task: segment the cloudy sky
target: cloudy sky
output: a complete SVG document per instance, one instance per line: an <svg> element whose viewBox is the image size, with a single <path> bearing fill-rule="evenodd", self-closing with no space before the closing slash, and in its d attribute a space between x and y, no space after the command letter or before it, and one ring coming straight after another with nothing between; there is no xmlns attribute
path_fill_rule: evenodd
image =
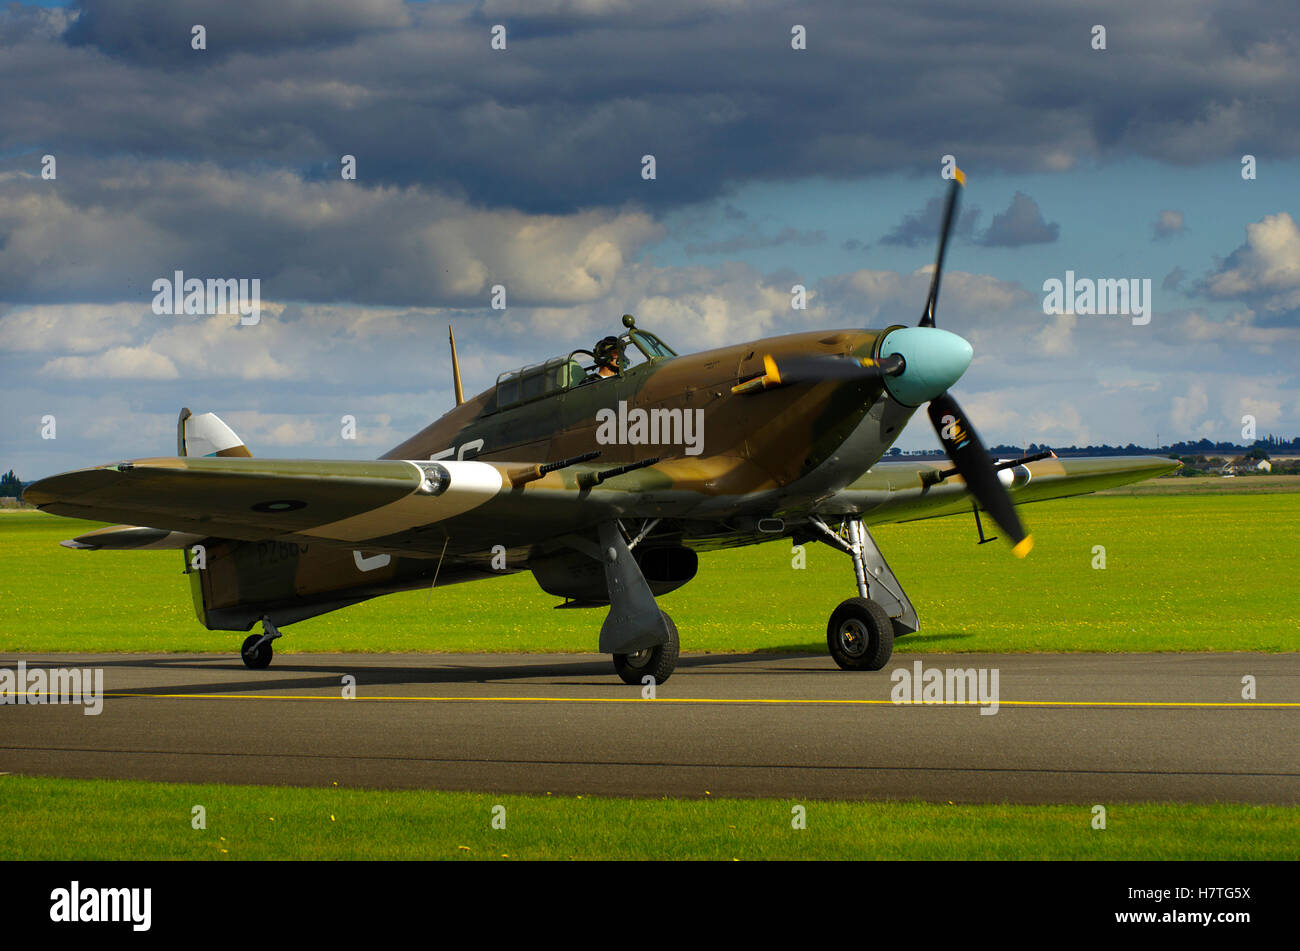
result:
<svg viewBox="0 0 1300 951"><path fill-rule="evenodd" d="M939 324L971 340L976 360L955 391L990 444L1239 440L1243 414L1256 416L1260 434L1300 435L1300 9L1292 2L1165 0L1052 4L1025 0L783 3L740 0L489 0L467 3L342 0L83 0L66 3L10 3L0 14L0 466L28 479L117 458L172 453L178 408L219 412L259 455L375 457L452 406L446 327L455 324L468 391L480 391L502 371L593 343L630 311L682 353L794 330L915 324L922 310L944 188L942 158L951 154L969 176L939 308ZM179 270L188 277L260 279L262 319L154 314L152 283ZM1044 314L1044 282L1069 271L1086 278L1151 280L1152 318ZM934 435L921 419L898 442L905 449L932 448ZM791 309L792 285L808 286L808 308ZM357 440L341 438L342 415L357 417ZM506 310L489 307L495 284L507 290ZM343 155L355 156L356 179L342 177ZM43 417L55 417L56 439L42 439ZM207 49L194 49L194 25L203 25Z"/></svg>

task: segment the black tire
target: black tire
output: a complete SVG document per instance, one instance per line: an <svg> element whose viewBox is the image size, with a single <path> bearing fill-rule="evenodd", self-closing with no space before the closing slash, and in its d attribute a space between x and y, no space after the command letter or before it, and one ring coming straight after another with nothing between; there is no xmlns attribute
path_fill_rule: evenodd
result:
<svg viewBox="0 0 1300 951"><path fill-rule="evenodd" d="M264 635L256 634L251 634L243 643L241 650L241 658L248 669L265 669L270 665L273 655L272 642L268 641L253 651L253 645Z"/></svg>
<svg viewBox="0 0 1300 951"><path fill-rule="evenodd" d="M669 639L667 643L632 654L614 654L613 659L616 672L625 684L638 686L643 684L642 678L648 675L653 676L656 684L664 684L675 669L679 654L679 640L677 628L669 615L661 611L669 633Z"/></svg>
<svg viewBox="0 0 1300 951"><path fill-rule="evenodd" d="M827 630L827 643L830 654L840 668L848 670L880 670L887 664L892 654L894 637L894 627L891 619L882 607L875 602L859 597L843 601L831 615Z"/></svg>

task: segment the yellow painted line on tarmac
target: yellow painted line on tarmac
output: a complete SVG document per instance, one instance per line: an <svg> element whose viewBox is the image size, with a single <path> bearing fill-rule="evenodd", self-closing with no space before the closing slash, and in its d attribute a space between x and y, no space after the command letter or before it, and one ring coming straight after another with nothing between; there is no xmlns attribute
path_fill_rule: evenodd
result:
<svg viewBox="0 0 1300 951"><path fill-rule="evenodd" d="M339 695L243 694L172 694L125 692L104 692L104 697L156 699L213 700L373 701L450 703L459 702L481 702L601 704L729 704L798 705L969 706L988 706L980 701L929 703L913 701L896 702L886 699L831 699L705 698L659 697L651 701L640 697L460 696L407 696L395 695L343 697ZM1124 701L1065 700L998 700L998 706L1163 708L1211 709L1216 708L1300 708L1300 702Z"/></svg>

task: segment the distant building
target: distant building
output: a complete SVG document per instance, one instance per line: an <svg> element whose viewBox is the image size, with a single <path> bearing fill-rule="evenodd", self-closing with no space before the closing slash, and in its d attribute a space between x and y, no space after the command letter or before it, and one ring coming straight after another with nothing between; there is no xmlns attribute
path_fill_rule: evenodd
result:
<svg viewBox="0 0 1300 951"><path fill-rule="evenodd" d="M1257 460L1248 458L1244 456L1240 456L1225 463L1219 472L1225 476L1263 472L1271 472L1272 467L1270 461L1265 459Z"/></svg>

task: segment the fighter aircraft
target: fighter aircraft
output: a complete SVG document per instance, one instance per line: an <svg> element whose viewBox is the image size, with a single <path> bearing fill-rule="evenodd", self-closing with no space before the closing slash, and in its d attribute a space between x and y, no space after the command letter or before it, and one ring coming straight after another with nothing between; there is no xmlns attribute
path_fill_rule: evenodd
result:
<svg viewBox="0 0 1300 951"><path fill-rule="evenodd" d="M81 549L183 548L198 618L208 629L250 632L240 652L248 668L266 668L281 627L385 594L531 571L541 588L572 606L608 606L598 640L626 684L664 683L677 665L679 632L655 599L693 580L700 553L776 540L825 542L850 556L858 593L833 609L827 627L827 648L840 669L879 670L889 661L895 638L921 629L916 611L873 539L868 526L973 511L982 542L984 510L1022 558L1032 546L1014 504L1086 493L1163 474L1179 464L1159 456L1059 459L1049 453L994 462L950 391L973 359L968 341L934 324L944 259L963 176L956 174L948 196L930 289L918 326L800 332L683 356L625 314L622 336L499 376L495 385L467 401L463 394L454 337L450 341L456 407L376 461L258 460L216 415L180 412L177 457L136 459L59 474L30 485L24 497L46 511L79 518L130 522L86 533L62 544ZM922 404L950 461L951 466L881 459Z"/></svg>

